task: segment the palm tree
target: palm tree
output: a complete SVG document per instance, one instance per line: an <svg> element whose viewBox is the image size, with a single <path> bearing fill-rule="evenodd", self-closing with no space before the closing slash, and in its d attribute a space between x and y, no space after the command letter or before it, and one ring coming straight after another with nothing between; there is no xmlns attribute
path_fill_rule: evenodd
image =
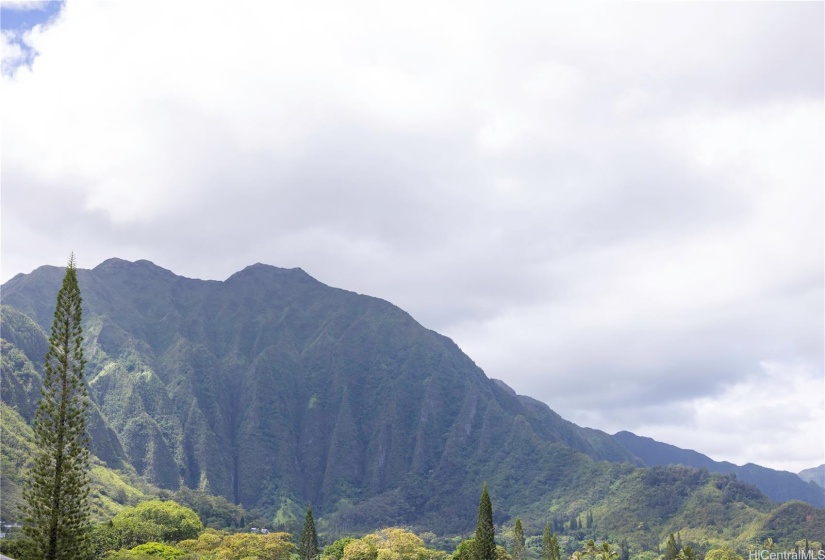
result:
<svg viewBox="0 0 825 560"><path fill-rule="evenodd" d="M591 558L595 557L596 553L596 548L595 543L593 539L589 539L585 544L583 550L583 554Z"/></svg>
<svg viewBox="0 0 825 560"><path fill-rule="evenodd" d="M618 552L613 549L606 540L602 545L597 554L598 560L611 560L619 556Z"/></svg>

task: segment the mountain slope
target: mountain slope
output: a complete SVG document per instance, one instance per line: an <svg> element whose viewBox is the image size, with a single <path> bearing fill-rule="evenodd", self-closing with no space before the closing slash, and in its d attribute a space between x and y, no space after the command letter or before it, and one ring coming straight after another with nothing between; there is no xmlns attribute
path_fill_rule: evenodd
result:
<svg viewBox="0 0 825 560"><path fill-rule="evenodd" d="M2 420L2 445L0 449L0 514L4 520L20 520L23 481L31 462L34 451L34 433L17 411L4 403L0 403L0 416ZM107 467L94 456L91 467L91 514L95 520L107 520L126 505L134 505L141 500L150 499L152 489L138 483L126 473L115 471Z"/></svg>
<svg viewBox="0 0 825 560"><path fill-rule="evenodd" d="M165 489L198 488L259 511L277 526L302 517L307 501L335 532L365 530L388 525L418 526L444 534L465 533L472 529L480 486L488 481L498 524L519 515L538 534L548 517L566 518L592 509L599 535L627 535L634 545L656 549L669 532L690 528L704 543L726 538L741 542L757 533L776 508L755 487L718 475L681 467L636 468L641 460L606 433L568 423L543 404L488 378L451 340L419 325L405 312L383 300L328 287L300 271L255 264L221 282L186 279L145 261L128 262L112 258L92 270L77 271L83 299L88 381L101 428L93 434L93 445L112 462L122 461L148 481ZM3 353L3 402L25 417L33 408L54 298L64 271L44 266L28 275L18 275L2 287ZM732 527L725 533L701 524L703 514Z"/></svg>
<svg viewBox="0 0 825 560"><path fill-rule="evenodd" d="M635 460L606 434L576 427L535 402L526 402L490 380L450 339L421 327L408 314L385 301L326 286L302 272L255 264L221 282L185 279L146 261L131 263L113 258L92 270L79 270L89 365L87 374L93 399L116 435L129 462L152 483L171 490L184 485L211 491L243 505L274 511L295 502L311 501L320 511L336 509L342 499L393 501L392 493L423 481L453 490L423 506L424 511L449 507L444 499L474 502L482 473L502 468L490 459L506 440L522 439L526 456L551 443L566 444L594 459ZM3 286L9 337L17 341L33 328L18 316L29 316L44 330L51 323L53 294L62 276L61 268L43 267L28 275L19 275ZM39 342L27 352L37 358L43 346Z"/></svg>
<svg viewBox="0 0 825 560"><path fill-rule="evenodd" d="M825 488L825 463L816 467L803 470L798 473L798 476L806 482L813 482L817 484L821 487Z"/></svg>
<svg viewBox="0 0 825 560"><path fill-rule="evenodd" d="M649 466L672 465L682 465L705 469L709 471L727 474L735 474L738 479L755 485L775 502L781 503L793 500L800 500L818 507L825 507L825 490L811 482L806 482L793 473L771 469L752 464L740 466L727 462L718 462L696 451L684 449L625 431L613 435L614 439Z"/></svg>

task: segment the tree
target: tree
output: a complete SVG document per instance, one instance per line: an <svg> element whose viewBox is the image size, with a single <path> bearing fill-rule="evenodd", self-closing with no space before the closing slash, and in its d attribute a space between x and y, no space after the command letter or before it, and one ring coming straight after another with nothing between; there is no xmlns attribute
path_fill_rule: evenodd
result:
<svg viewBox="0 0 825 560"><path fill-rule="evenodd" d="M561 554L560 547L557 535L554 534L551 538L551 560L561 560Z"/></svg>
<svg viewBox="0 0 825 560"><path fill-rule="evenodd" d="M475 550L475 540L473 537L472 539L468 539L461 542L457 545L456 549L451 556L451 560L474 560L476 555Z"/></svg>
<svg viewBox="0 0 825 560"><path fill-rule="evenodd" d="M669 536L666 544L664 556L665 560L676 560L679 550L679 548L676 542L674 534L671 533Z"/></svg>
<svg viewBox="0 0 825 560"><path fill-rule="evenodd" d="M353 537L346 537L337 540L326 547L323 552L323 557L328 558L334 558L337 560L341 560L344 554L344 549L346 545L355 540Z"/></svg>
<svg viewBox="0 0 825 560"><path fill-rule="evenodd" d="M364 539L357 539L347 544L344 548L343 560L376 560L377 556L377 549L374 544Z"/></svg>
<svg viewBox="0 0 825 560"><path fill-rule="evenodd" d="M609 543L606 541L596 550L598 551L596 555L598 560L612 560L617 559L619 555Z"/></svg>
<svg viewBox="0 0 825 560"><path fill-rule="evenodd" d="M148 500L140 503L136 506L121 510L112 520L112 528L119 533L127 533L134 532L132 528L138 528L138 537L143 532L146 536L157 531L162 541L179 541L189 539L196 539L204 527L198 515L192 510L179 504L172 500L163 501L159 500ZM141 544L155 540L154 537L135 544ZM125 542L120 546L126 546Z"/></svg>
<svg viewBox="0 0 825 560"><path fill-rule="evenodd" d="M388 527L367 535L362 538L372 543L378 551L380 557L382 551L390 552L399 558L405 558L416 559L422 551L426 550L422 539L417 535L407 530L396 527Z"/></svg>
<svg viewBox="0 0 825 560"><path fill-rule="evenodd" d="M475 538L476 560L496 560L495 530L493 522L493 518L491 501L489 497L487 485L485 481L480 500Z"/></svg>
<svg viewBox="0 0 825 560"><path fill-rule="evenodd" d="M688 545L681 549L677 555L677 560L696 560L697 556L695 552L692 547Z"/></svg>
<svg viewBox="0 0 825 560"><path fill-rule="evenodd" d="M147 555L164 560L174 560L186 554L185 550L164 543L150 542L135 547L130 550L138 555Z"/></svg>
<svg viewBox="0 0 825 560"><path fill-rule="evenodd" d="M513 560L525 560L525 537L521 520L517 517L515 521L514 530L514 535L513 552L512 554Z"/></svg>
<svg viewBox="0 0 825 560"><path fill-rule="evenodd" d="M542 549L541 560L554 560L552 554L552 534L550 528L549 523L546 522L544 528L542 538Z"/></svg>
<svg viewBox="0 0 825 560"><path fill-rule="evenodd" d="M32 557L47 560L79 560L86 557L90 530L89 481L89 442L86 426L89 402L84 379L85 361L82 348L81 299L73 253L69 260L63 281L58 293L48 349L45 358L45 372L41 394L33 424L37 450L31 471L23 491L25 520L24 530Z"/></svg>
<svg viewBox="0 0 825 560"><path fill-rule="evenodd" d="M593 539L589 539L585 544L582 550L583 554L591 559L595 557L597 551L595 543Z"/></svg>
<svg viewBox="0 0 825 560"><path fill-rule="evenodd" d="M279 532L265 534L243 533L232 534L223 538L219 547L216 551L217 557L223 560L240 560L248 558L256 558L260 560L289 560L291 553L295 551L295 546L289 542L291 534Z"/></svg>
<svg viewBox="0 0 825 560"><path fill-rule="evenodd" d="M541 560L561 560L561 553L557 536L551 532L549 523L546 523L544 529L542 540L542 551Z"/></svg>
<svg viewBox="0 0 825 560"><path fill-rule="evenodd" d="M623 538L620 544L621 552L620 556L620 560L630 560L630 551L628 542L626 538Z"/></svg>
<svg viewBox="0 0 825 560"><path fill-rule="evenodd" d="M741 556L732 548L728 546L725 546L721 548L715 548L707 552L705 556L705 560L743 560Z"/></svg>
<svg viewBox="0 0 825 560"><path fill-rule="evenodd" d="M309 506L306 515L305 522L302 533L299 554L302 560L313 560L317 558L319 554L319 545L313 516L311 506Z"/></svg>

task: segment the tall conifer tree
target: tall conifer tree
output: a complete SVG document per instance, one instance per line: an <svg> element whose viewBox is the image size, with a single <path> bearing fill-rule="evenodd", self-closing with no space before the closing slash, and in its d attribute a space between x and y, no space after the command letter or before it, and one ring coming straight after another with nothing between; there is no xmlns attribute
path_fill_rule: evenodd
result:
<svg viewBox="0 0 825 560"><path fill-rule="evenodd" d="M665 549L664 556L665 560L675 560L679 550L675 539L674 534L671 533L668 538Z"/></svg>
<svg viewBox="0 0 825 560"><path fill-rule="evenodd" d="M89 443L86 427L88 397L83 375L85 364L82 346L83 339L81 325L81 299L73 254L69 261L61 287L58 291L54 319L45 360L45 373L41 395L33 424L37 450L33 462L33 466L23 491L25 516L24 531L33 558L48 560L85 560L90 524L89 495Z"/></svg>
<svg viewBox="0 0 825 560"><path fill-rule="evenodd" d="M551 548L550 546L551 554L551 560L561 560L561 554L560 547L557 535L554 534L551 539Z"/></svg>
<svg viewBox="0 0 825 560"><path fill-rule="evenodd" d="M517 517L515 521L514 530L514 535L513 552L512 554L513 560L525 560L525 537L521 520Z"/></svg>
<svg viewBox="0 0 825 560"><path fill-rule="evenodd" d="M299 553L302 560L315 560L319 555L319 545L313 516L311 506L309 506L306 515L305 522L302 533Z"/></svg>
<svg viewBox="0 0 825 560"><path fill-rule="evenodd" d="M484 483L479 507L477 525L475 536L476 560L496 560L495 530L493 520L492 507L488 492L487 484Z"/></svg>
<svg viewBox="0 0 825 560"><path fill-rule="evenodd" d="M623 538L620 544L621 552L620 556L620 560L630 560L630 552L628 543L626 538Z"/></svg>
<svg viewBox="0 0 825 560"><path fill-rule="evenodd" d="M542 549L541 560L553 560L551 549L552 543L552 534L550 528L549 523L546 522L544 527L542 539Z"/></svg>

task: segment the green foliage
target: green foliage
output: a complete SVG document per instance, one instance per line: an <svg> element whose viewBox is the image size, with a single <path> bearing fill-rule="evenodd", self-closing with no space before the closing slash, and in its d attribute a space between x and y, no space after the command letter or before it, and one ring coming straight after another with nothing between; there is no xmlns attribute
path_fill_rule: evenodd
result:
<svg viewBox="0 0 825 560"><path fill-rule="evenodd" d="M29 548L25 545L27 544L25 540L21 538L11 538L7 536L6 538L0 539L0 554L2 554L12 558L22 559L30 557Z"/></svg>
<svg viewBox="0 0 825 560"><path fill-rule="evenodd" d="M196 513L172 501L149 500L132 507L124 508L109 521L95 526L90 534L91 546L94 557L100 558L108 551L133 548L146 543L164 541L173 542L198 538L198 534L204 529Z"/></svg>
<svg viewBox="0 0 825 560"><path fill-rule="evenodd" d="M500 545L496 545L495 552L495 560L513 560L512 556L508 553L504 547Z"/></svg>
<svg viewBox="0 0 825 560"><path fill-rule="evenodd" d="M217 550L220 546L223 540L229 533L208 528L199 535L197 539L187 539L179 542L178 547L188 552L211 552Z"/></svg>
<svg viewBox="0 0 825 560"><path fill-rule="evenodd" d="M705 556L705 560L744 560L732 547L726 546L719 548L715 548L707 552Z"/></svg>
<svg viewBox="0 0 825 560"><path fill-rule="evenodd" d="M200 490L194 490L186 487L182 487L171 496L174 501L195 511L203 522L205 526L217 529L228 528L238 528L242 526L242 522L249 513L241 506L233 504L223 497L211 495Z"/></svg>
<svg viewBox="0 0 825 560"><path fill-rule="evenodd" d="M513 533L514 538L513 547L513 552L512 554L513 560L525 560L525 538L521 520L517 517L515 521Z"/></svg>
<svg viewBox="0 0 825 560"><path fill-rule="evenodd" d="M299 553L301 560L312 560L316 559L319 553L319 545L313 516L311 506L309 506L306 514L305 521L301 537L301 541L299 549Z"/></svg>
<svg viewBox="0 0 825 560"><path fill-rule="evenodd" d="M345 537L335 541L324 549L322 556L326 558L334 558L337 560L341 560L344 555L344 550L347 545L355 540L353 537Z"/></svg>
<svg viewBox="0 0 825 560"><path fill-rule="evenodd" d="M776 508L760 523L758 528L754 533L754 540L762 540L769 538L785 549L789 549L798 541L820 541L825 540L825 509L815 508L809 504L797 501L782 504Z"/></svg>
<svg viewBox="0 0 825 560"><path fill-rule="evenodd" d="M262 560L288 560L295 547L289 540L292 536L287 533L271 533L265 534L240 533L225 536L217 550L217 558L221 560L240 560L252 557Z"/></svg>
<svg viewBox="0 0 825 560"><path fill-rule="evenodd" d="M698 560L697 554L691 546L687 545L680 550L676 557L676 560Z"/></svg>
<svg viewBox="0 0 825 560"><path fill-rule="evenodd" d="M495 531L491 501L488 492L487 484L484 483L479 505L476 530L475 535L475 550L476 560L495 560L496 556L496 546L494 538Z"/></svg>
<svg viewBox="0 0 825 560"><path fill-rule="evenodd" d="M2 435L0 451L0 486L2 490L2 498L0 502L0 514L4 520L18 520L19 510L23 504L22 489L25 481L28 477L28 470L31 466L31 459L35 454L34 435L31 429L17 411L3 403L0 403L0 418L2 418Z"/></svg>
<svg viewBox="0 0 825 560"><path fill-rule="evenodd" d="M630 560L630 548L627 539L623 538L620 544L621 551L619 557L620 560Z"/></svg>
<svg viewBox="0 0 825 560"><path fill-rule="evenodd" d="M147 555L164 560L174 560L186 554L184 550L167 544L155 542L150 542L137 546L131 549L132 552Z"/></svg>
<svg viewBox="0 0 825 560"><path fill-rule="evenodd" d="M34 433L17 411L3 403L0 403L0 418L2 418L3 432L0 442L0 486L2 490L2 500L0 500L0 517L5 520L15 521L19 520L20 509L23 504L22 489L32 463L32 458L35 454ZM92 519L98 521L110 519L125 506L135 504L150 497L149 493L155 491L135 478L134 472L114 471L93 457L91 461L90 478L90 508Z"/></svg>
<svg viewBox="0 0 825 560"><path fill-rule="evenodd" d="M451 557L451 560L476 560L475 539L468 539L459 543L456 548Z"/></svg>
<svg viewBox="0 0 825 560"><path fill-rule="evenodd" d="M424 542L419 536L407 530L396 527L385 528L365 536L361 539L375 548L377 560L445 560L448 555L444 552L429 549L425 547Z"/></svg>
<svg viewBox="0 0 825 560"><path fill-rule="evenodd" d="M83 560L87 553L90 524L89 489L89 446L86 424L89 403L83 373L85 364L81 323L81 301L73 255L71 256L58 294L49 344L45 359L43 385L33 424L36 449L32 468L23 491L25 513L24 530L34 557L50 560Z"/></svg>
<svg viewBox="0 0 825 560"><path fill-rule="evenodd" d="M550 527L549 522L545 522L542 537L542 547L541 560L557 560L553 554L552 541L553 536Z"/></svg>
<svg viewBox="0 0 825 560"><path fill-rule="evenodd" d="M146 524L156 525L160 531L160 540L173 542L197 538L198 534L204 529L203 524L195 512L173 501L150 500L141 503L134 507L125 509L118 513L112 521L114 527L139 526Z"/></svg>
<svg viewBox="0 0 825 560"><path fill-rule="evenodd" d="M94 557L99 558L109 551L124 549L130 549L144 543L163 540L163 527L151 521L141 520L132 518L120 519L116 518L109 522L96 525L91 532L90 537L92 551Z"/></svg>
<svg viewBox="0 0 825 560"><path fill-rule="evenodd" d="M374 543L365 539L356 539L349 543L344 548L343 560L377 560L378 550Z"/></svg>
<svg viewBox="0 0 825 560"><path fill-rule="evenodd" d="M601 542L601 546L596 547L596 551L595 556L597 560L613 560L618 558L619 554L614 547L610 545L607 541Z"/></svg>
<svg viewBox="0 0 825 560"><path fill-rule="evenodd" d="M665 560L676 560L679 550L675 537L673 533L671 533L668 538L667 542L665 546L664 557Z"/></svg>
<svg viewBox="0 0 825 560"><path fill-rule="evenodd" d="M149 554L122 549L123 550L109 551L103 558L106 560L158 560Z"/></svg>

